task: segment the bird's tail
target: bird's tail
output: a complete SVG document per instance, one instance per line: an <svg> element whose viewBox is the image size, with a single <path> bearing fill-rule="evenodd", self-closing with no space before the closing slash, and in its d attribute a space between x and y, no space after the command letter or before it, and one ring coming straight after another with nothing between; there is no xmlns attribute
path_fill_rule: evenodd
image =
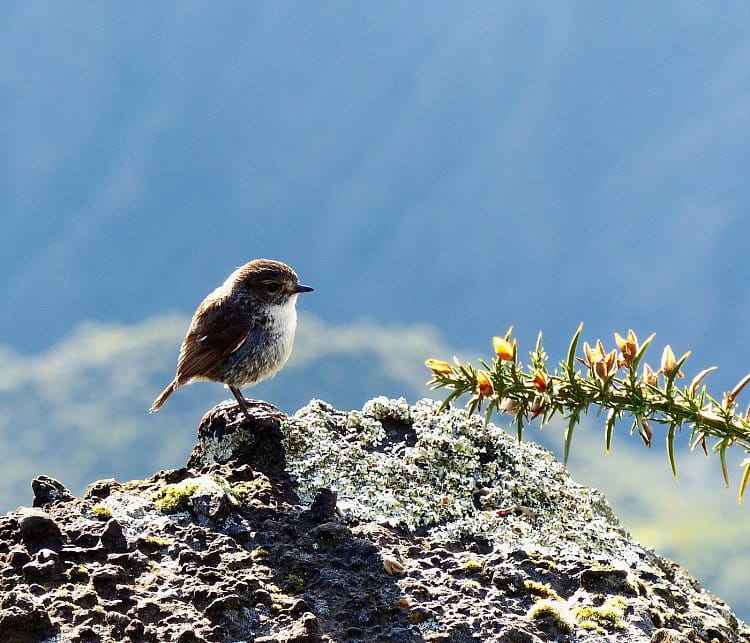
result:
<svg viewBox="0 0 750 643"><path fill-rule="evenodd" d="M168 385L154 401L149 408L149 413L156 412L164 404L167 399L178 387L176 379Z"/></svg>

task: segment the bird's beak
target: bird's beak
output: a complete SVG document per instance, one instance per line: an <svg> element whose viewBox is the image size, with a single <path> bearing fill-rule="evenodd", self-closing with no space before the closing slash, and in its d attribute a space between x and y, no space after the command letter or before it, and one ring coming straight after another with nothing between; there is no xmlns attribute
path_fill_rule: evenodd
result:
<svg viewBox="0 0 750 643"><path fill-rule="evenodd" d="M309 286L298 284L296 287L294 292L298 293L309 292L313 291L315 289Z"/></svg>

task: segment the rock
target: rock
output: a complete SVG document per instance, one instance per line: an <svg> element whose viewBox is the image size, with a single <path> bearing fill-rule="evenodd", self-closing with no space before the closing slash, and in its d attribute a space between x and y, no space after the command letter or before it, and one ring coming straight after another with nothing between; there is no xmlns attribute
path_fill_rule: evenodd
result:
<svg viewBox="0 0 750 643"><path fill-rule="evenodd" d="M262 589L259 589L253 592L252 599L252 603L266 606L270 606L274 603L270 593L266 590Z"/></svg>
<svg viewBox="0 0 750 643"><path fill-rule="evenodd" d="M152 599L143 599L130 611L131 615L138 618L141 621L147 624L151 624L158 621L158 619L162 616L163 611L158 602Z"/></svg>
<svg viewBox="0 0 750 643"><path fill-rule="evenodd" d="M88 625L82 625L73 629L70 636L70 641L73 643L97 643L101 640L94 628Z"/></svg>
<svg viewBox="0 0 750 643"><path fill-rule="evenodd" d="M210 620L214 621L222 617L229 611L237 610L241 607L242 603L238 596L230 594L215 599L205 608L204 613Z"/></svg>
<svg viewBox="0 0 750 643"><path fill-rule="evenodd" d="M206 414L188 466L157 472L147 480L96 482L84 498L70 498L49 479L38 478L45 509L20 509L0 520L0 641L171 641L216 643L225 641L288 642L346 641L539 643L543 640L701 643L749 641L750 631L722 602L701 589L688 572L630 540L599 493L572 483L563 467L538 445L520 443L497 427L452 410L436 415L436 404L426 400L414 406L380 397L356 412L344 413L317 401L282 423L266 416L232 425L237 413L228 402ZM500 513L475 502L478 479L493 501L519 509Z"/></svg>
<svg viewBox="0 0 750 643"><path fill-rule="evenodd" d="M7 592L0 597L0 609L18 608L24 611L32 611L37 608L37 601L29 592L18 589L14 589Z"/></svg>
<svg viewBox="0 0 750 643"><path fill-rule="evenodd" d="M635 594L633 586L628 582L628 571L624 569L606 568L590 568L582 571L580 583L582 588L591 593L620 594Z"/></svg>
<svg viewBox="0 0 750 643"><path fill-rule="evenodd" d="M185 628L180 632L175 640L176 643L206 643L206 639L196 634L193 630L189 628Z"/></svg>
<svg viewBox="0 0 750 643"><path fill-rule="evenodd" d="M694 643L697 639L693 636L687 636L676 630L666 628L662 628L655 631L650 639L650 643Z"/></svg>
<svg viewBox="0 0 750 643"><path fill-rule="evenodd" d="M198 524L205 525L212 521L219 521L226 517L231 513L236 502L234 498L224 491L218 491L211 490L203 493L193 493L190 501L191 509L196 518Z"/></svg>
<svg viewBox="0 0 750 643"><path fill-rule="evenodd" d="M102 545L107 552L114 553L121 553L127 551L127 542L121 524L114 519L110 519L106 524L100 536L100 540Z"/></svg>
<svg viewBox="0 0 750 643"><path fill-rule="evenodd" d="M121 484L115 479L106 479L97 481L89 485L88 486L84 495L85 498L96 499L106 499L112 492L121 488Z"/></svg>
<svg viewBox="0 0 750 643"><path fill-rule="evenodd" d="M144 639L145 632L145 628L144 624L140 621L135 619L130 621L124 631L124 638L134 641L140 641Z"/></svg>
<svg viewBox="0 0 750 643"><path fill-rule="evenodd" d="M333 520L336 515L336 508L337 494L329 488L322 488L317 491L310 508L309 511L304 514L306 518L313 522L318 524Z"/></svg>
<svg viewBox="0 0 750 643"><path fill-rule="evenodd" d="M39 549L46 548L58 551L62 550L64 538L59 526L47 513L39 509L22 508L17 510L16 514L23 542L31 553L36 553Z"/></svg>
<svg viewBox="0 0 750 643"><path fill-rule="evenodd" d="M118 640L122 640L125 635L125 630L131 625L131 620L127 616L116 611L109 611L106 616L105 621L106 624L113 637L114 637Z"/></svg>
<svg viewBox="0 0 750 643"><path fill-rule="evenodd" d="M23 549L17 548L12 548L6 556L7 563L13 568L20 569L26 564L31 561L31 558L27 552Z"/></svg>
<svg viewBox="0 0 750 643"><path fill-rule="evenodd" d="M539 637L527 631L527 630L516 627L510 627L502 630L497 639L497 643L543 643Z"/></svg>
<svg viewBox="0 0 750 643"><path fill-rule="evenodd" d="M321 627L316 616L309 612L302 615L301 619L293 625L288 635L282 640L288 643L317 643L323 640Z"/></svg>
<svg viewBox="0 0 750 643"><path fill-rule="evenodd" d="M69 539L75 546L86 549L90 549L95 547L100 544L100 539L102 531L102 523L98 522L90 522L67 530L67 535Z"/></svg>
<svg viewBox="0 0 750 643"><path fill-rule="evenodd" d="M87 589L74 597L74 603L79 607L84 610L90 610L94 608L98 602L98 597L96 593L92 591Z"/></svg>
<svg viewBox="0 0 750 643"><path fill-rule="evenodd" d="M91 581L94 588L98 594L104 597L110 597L116 594L117 590L117 585L127 581L127 576L125 572L121 567L113 565L104 565L96 568L91 577Z"/></svg>
<svg viewBox="0 0 750 643"><path fill-rule="evenodd" d="M73 500L74 496L63 484L54 478L45 475L41 475L31 481L33 496L32 507L41 507L48 504L59 502L67 502Z"/></svg>
<svg viewBox="0 0 750 643"><path fill-rule="evenodd" d="M260 411L248 421L237 423L238 417L241 413L234 402L217 405L201 419L198 430L199 443L194 449L188 461L188 467L192 469L207 468L215 464L224 464L231 463L236 467L246 465L264 473L274 475L285 471L285 458L279 421Z"/></svg>
<svg viewBox="0 0 750 643"><path fill-rule="evenodd" d="M62 567L59 555L55 551L48 549L41 549L36 554L33 560L26 564L22 568L22 572L25 579L28 583L38 583L43 585L58 582L62 577Z"/></svg>
<svg viewBox="0 0 750 643"><path fill-rule="evenodd" d="M29 612L14 608L0 611L0 641L6 641L16 643L35 643L44 641L54 636L59 630L52 622L44 610L40 609Z"/></svg>
<svg viewBox="0 0 750 643"><path fill-rule="evenodd" d="M142 572L148 564L148 557L136 550L136 551L129 553L111 554L107 556L107 562L113 565L116 565L122 568L129 573L135 576Z"/></svg>
<svg viewBox="0 0 750 643"><path fill-rule="evenodd" d="M49 616L39 602L29 595L17 590L12 590L3 596L0 606L0 641L6 641L10 643L37 643L55 636L59 631L59 627L53 624Z"/></svg>

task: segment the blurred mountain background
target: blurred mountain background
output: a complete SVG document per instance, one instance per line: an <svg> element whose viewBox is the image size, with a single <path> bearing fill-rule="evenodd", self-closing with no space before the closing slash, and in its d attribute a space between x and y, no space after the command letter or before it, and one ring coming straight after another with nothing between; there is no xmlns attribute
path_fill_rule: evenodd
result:
<svg viewBox="0 0 750 643"><path fill-rule="evenodd" d="M675 5L591 3L472 3L134 2L2 3L0 20L0 512L30 500L29 480L40 473L57 476L79 494L96 477L139 477L184 463L200 416L226 394L216 385L188 386L153 417L144 410L173 374L179 343L195 305L236 266L261 255L288 261L317 292L303 298L298 342L292 362L275 380L246 393L271 400L291 412L315 396L349 409L378 394L426 396L424 357L489 355L491 337L514 323L520 346L531 348L540 328L553 363L561 358L578 323L585 320L584 339L613 345L612 332L657 333L651 362L669 342L678 354L693 349L686 376L717 363L708 388L719 396L750 370L750 261L750 180L750 4L688 1ZM736 507L736 486L724 493L717 463L687 452L686 434L678 458L680 486L673 484L664 454L623 436L608 459L603 455L602 421L592 416L573 444L573 476L605 491L627 528L643 541L676 558L749 620L750 601L740 579L750 552L748 507ZM559 450L562 434L553 428L528 434Z"/></svg>

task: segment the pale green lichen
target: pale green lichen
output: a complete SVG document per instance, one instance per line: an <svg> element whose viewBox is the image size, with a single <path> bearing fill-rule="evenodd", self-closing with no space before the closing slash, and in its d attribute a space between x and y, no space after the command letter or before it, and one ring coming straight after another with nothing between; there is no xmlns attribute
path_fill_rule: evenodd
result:
<svg viewBox="0 0 750 643"><path fill-rule="evenodd" d="M380 396L367 401L361 410L364 415L373 417L377 420L392 419L400 421L404 423L412 423L411 407L403 397L396 399L390 399L384 396Z"/></svg>
<svg viewBox="0 0 750 643"><path fill-rule="evenodd" d="M270 481L263 477L259 477L252 480L240 482L231 485L230 490L232 495L239 500L244 500L249 497L254 495L260 491L266 491L271 489Z"/></svg>
<svg viewBox="0 0 750 643"><path fill-rule="evenodd" d="M557 601L561 601L562 599L553 588L548 585L530 579L525 581L524 582L524 586L528 592L538 599L549 599Z"/></svg>
<svg viewBox="0 0 750 643"><path fill-rule="evenodd" d="M386 436L386 434L381 422L373 417L357 411L353 411L347 414L345 425L350 433L359 433L368 435L372 445L379 445Z"/></svg>
<svg viewBox="0 0 750 643"><path fill-rule="evenodd" d="M547 599L542 599L534 604L527 612L527 617L533 620L547 618L551 620L559 631L566 633L572 632L574 628L574 623L565 603L559 601Z"/></svg>
<svg viewBox="0 0 750 643"><path fill-rule="evenodd" d="M197 483L188 480L173 484L167 484L156 492L153 496L154 504L157 510L163 513L174 513L188 509L190 506L190 499L191 495L198 487Z"/></svg>
<svg viewBox="0 0 750 643"><path fill-rule="evenodd" d="M530 559L533 560L536 567L542 574L557 573L559 570L558 566L553 559L539 554L539 552L530 552Z"/></svg>
<svg viewBox="0 0 750 643"><path fill-rule="evenodd" d="M112 517L112 513L110 509L100 504L98 504L93 506L91 510L94 516L98 519L103 520L107 520Z"/></svg>
<svg viewBox="0 0 750 643"><path fill-rule="evenodd" d="M475 559L471 558L468 558L463 561L462 566L463 571L467 574L475 574L481 572L483 568L483 564Z"/></svg>
<svg viewBox="0 0 750 643"><path fill-rule="evenodd" d="M604 602L601 606L595 607L579 607L574 609L572 613L577 625L583 629L593 630L601 634L605 634L614 629L625 629L624 614L626 602L621 596L615 596Z"/></svg>
<svg viewBox="0 0 750 643"><path fill-rule="evenodd" d="M174 513L189 509L192 504L191 500L194 495L225 495L232 504L239 504L239 498L227 481L222 476L211 474L186 479L178 483L167 484L153 494L152 500L156 509L163 513Z"/></svg>
<svg viewBox="0 0 750 643"><path fill-rule="evenodd" d="M264 558L269 556L270 552L266 549L258 547L260 548L253 549L250 553L251 558L255 560L256 559Z"/></svg>
<svg viewBox="0 0 750 643"><path fill-rule="evenodd" d="M403 400L376 399L366 403L362 411L343 413L316 399L282 424L288 468L297 480L302 501L309 502L320 487L329 487L338 493L338 507L351 518L407 527L412 530L429 528L431 537L453 539L472 534L497 534L510 545L538 543L546 548L540 554L549 556L572 547L623 561L630 555L627 538L599 493L571 482L563 466L548 451L532 443L519 444L506 431L492 424L484 427L482 419L451 408L438 414L435 400L423 400L411 407ZM474 499L476 488L492 488L505 506L523 507L526 511L477 510ZM386 434L380 418L390 418L409 425L409 441L381 446Z"/></svg>

